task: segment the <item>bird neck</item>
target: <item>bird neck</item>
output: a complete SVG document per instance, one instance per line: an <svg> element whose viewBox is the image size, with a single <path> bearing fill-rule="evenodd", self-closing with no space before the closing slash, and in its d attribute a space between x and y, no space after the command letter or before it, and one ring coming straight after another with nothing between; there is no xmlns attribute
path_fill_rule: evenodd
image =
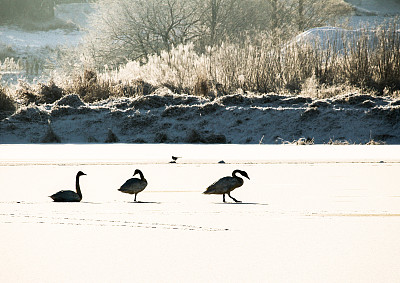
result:
<svg viewBox="0 0 400 283"><path fill-rule="evenodd" d="M80 198L82 199L82 194L80 189L79 178L81 176L76 176L76 191Z"/></svg>
<svg viewBox="0 0 400 283"><path fill-rule="evenodd" d="M138 173L140 177L141 180L146 181L142 172L140 170Z"/></svg>
<svg viewBox="0 0 400 283"><path fill-rule="evenodd" d="M232 174L233 177L235 178L242 179L242 178L236 175L236 174L240 172L239 170L234 170Z"/></svg>

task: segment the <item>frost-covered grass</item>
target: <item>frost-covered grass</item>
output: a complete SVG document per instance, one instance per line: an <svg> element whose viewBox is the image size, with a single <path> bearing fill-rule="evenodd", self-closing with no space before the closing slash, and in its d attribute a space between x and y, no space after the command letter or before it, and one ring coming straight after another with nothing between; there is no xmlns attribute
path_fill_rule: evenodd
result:
<svg viewBox="0 0 400 283"><path fill-rule="evenodd" d="M89 84L84 78L86 70L67 83L67 88L80 94L83 98L90 97L88 101L114 96L127 96L147 93L149 88L168 86L173 92L216 97L237 91L247 91L264 93L273 92L299 94L310 97L321 98L331 97L345 93L357 91L394 95L400 90L400 34L396 22L392 22L389 28L379 28L375 30L366 30L349 31L338 28L333 35L330 28L321 29L299 35L296 39L289 43L280 42L267 37L249 38L240 44L227 42L213 48L209 47L205 53L198 53L193 44L181 45L157 55L148 56L146 63L132 61L115 69L111 69L106 65L102 71L93 70L96 81Z"/></svg>
<svg viewBox="0 0 400 283"><path fill-rule="evenodd" d="M400 37L397 25L394 21L388 29L348 31L340 30L333 35L327 36L333 29L320 29L302 34L289 43L277 43L265 37L255 40L250 38L241 44L228 43L212 48L201 54L196 51L193 44L181 45L168 52L163 52L159 55L150 56L145 64L133 60L115 70L106 66L103 70L89 69L78 70L72 75L62 75L62 73L53 73L53 78L46 83L30 84L22 81L16 86L6 87L10 96L20 105L52 103L66 94L78 94L84 102L93 102L115 97L139 97L151 94L158 89L166 87L175 94L189 94L214 100L235 93L245 97L250 93L276 93L294 95L316 99L324 99L347 94L388 95L395 99L400 95ZM2 63L1 68L10 69L23 68L20 62L9 60ZM314 116L315 109L311 106L301 117ZM325 39L321 48L321 40L325 35ZM237 106L242 101L235 101ZM369 106L367 101L363 107Z"/></svg>
<svg viewBox="0 0 400 283"><path fill-rule="evenodd" d="M229 93L238 89L245 91L268 92L288 92L297 94L305 90L316 96L332 96L331 91L336 95L342 86L355 87L376 91L381 94L400 90L400 34L395 21L388 29L379 28L373 31L367 30L358 30L348 35L347 31L339 31L322 44L318 39L306 38L307 34L299 36L303 39L287 44L280 43L276 44L271 38L248 39L241 44L227 43L208 49L206 53L202 54L197 53L193 45L178 46L169 52L163 52L159 55L150 56L146 64L134 61L130 62L114 71L104 73L103 78L109 79L113 81L128 81L140 79L156 85L172 85L177 89L195 94L204 93L204 89L215 92L213 94ZM199 91L199 84L203 84L203 91ZM320 33L328 32L322 29Z"/></svg>
<svg viewBox="0 0 400 283"><path fill-rule="evenodd" d="M81 57L79 62L70 54L63 54L62 49L52 52L60 58L47 58L41 61L26 59L17 61L12 59L2 61L0 67L4 77L11 76L10 72L19 71L27 75L40 73L46 68L53 66L56 59L57 70L52 72L46 71L56 85L62 89L64 94L77 93L86 103L114 97L144 95L150 94L159 87L165 86L175 93L184 93L209 97L219 97L227 94L252 92L265 93L273 92L299 95L315 98L326 98L354 92L397 96L400 90L400 43L399 28L394 20L388 25L372 30L349 30L330 28L321 28L310 30L299 35L290 42L262 35L249 38L240 43L226 42L217 46L207 48L204 53L199 53L193 44L181 45L157 55L149 56L146 61L130 61L123 65L115 68L104 66L101 70L91 67L86 57L79 54L79 49L72 48L74 53ZM38 89L34 84L30 89ZM16 99L20 93L15 92ZM9 92L14 92L12 87Z"/></svg>

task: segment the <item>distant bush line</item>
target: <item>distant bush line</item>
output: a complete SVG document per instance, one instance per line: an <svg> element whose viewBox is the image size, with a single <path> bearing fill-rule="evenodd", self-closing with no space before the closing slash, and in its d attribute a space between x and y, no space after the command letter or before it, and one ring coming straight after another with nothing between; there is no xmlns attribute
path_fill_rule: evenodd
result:
<svg viewBox="0 0 400 283"><path fill-rule="evenodd" d="M58 4L70 3L89 2L85 0L0 0L0 24L11 23L15 24L22 20L23 21L42 21L49 20L54 18L54 7Z"/></svg>
<svg viewBox="0 0 400 283"><path fill-rule="evenodd" d="M350 40L343 38L342 48L338 51L338 44L326 43L327 48L316 48L316 43L275 44L265 39L262 45L255 45L251 39L240 44L228 43L210 49L204 54L198 54L192 44L178 46L170 51L148 57L147 63L132 61L116 69L105 69L101 71L93 69L76 70L72 75L55 77L47 84L31 85L22 81L13 94L4 88L0 92L0 110L12 110L15 104L9 102L15 99L26 103L52 103L66 94L76 93L86 102L92 102L114 97L146 96L160 87L166 87L175 93L185 93L212 98L227 94L252 92L263 93L286 93L317 98L326 98L349 92L361 92L380 95L400 96L400 32L395 24L390 27L376 30L374 41L367 40L371 37L370 31L361 31L353 36Z"/></svg>
<svg viewBox="0 0 400 283"><path fill-rule="evenodd" d="M400 95L400 33L395 21L391 26L374 30L374 40L371 40L371 31L361 30L350 38L338 35L337 39L324 43L326 48L320 48L320 42L292 43L277 43L267 37L257 40L255 44L254 38L249 38L241 43L230 43L226 42L213 48L209 48L205 53L198 53L192 44L181 45L157 55L149 56L146 64L136 61L132 61L114 70L105 70L97 75L97 83L102 86L98 98L104 98L105 94L104 88L107 84L110 95L117 86L125 85L124 89L135 88L138 81L144 81L156 86L166 86L175 92L182 92L207 96L218 96L237 91L247 91L264 93L275 92L283 92L318 97L332 96L338 94L336 88L342 89L357 88L364 91L373 92L379 95L393 94ZM98 95L92 94L92 99Z"/></svg>

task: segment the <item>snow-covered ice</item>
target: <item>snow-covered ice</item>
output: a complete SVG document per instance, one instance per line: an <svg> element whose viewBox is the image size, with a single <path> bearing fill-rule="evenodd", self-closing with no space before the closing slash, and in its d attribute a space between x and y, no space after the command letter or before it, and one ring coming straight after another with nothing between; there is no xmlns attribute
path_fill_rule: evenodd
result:
<svg viewBox="0 0 400 283"><path fill-rule="evenodd" d="M38 145L0 145L0 190L2 197L0 208L0 227L2 233L0 264L5 267L0 276L1 282L188 282L399 282L400 255L397 248L397 238L400 231L400 199L397 177L400 166L400 146L322 146L264 145ZM207 186L220 177L231 174L232 169L244 169L251 178L231 194L243 204L222 203L222 196L200 194ZM81 203L53 203L47 196L61 189L73 189L75 176L78 169L88 174L80 179L84 198ZM149 182L147 189L138 195L139 203L134 203L132 197L117 191L120 185L131 176L136 168L140 168ZM183 156L176 164L168 164L172 155ZM223 158L226 164L217 164Z"/></svg>

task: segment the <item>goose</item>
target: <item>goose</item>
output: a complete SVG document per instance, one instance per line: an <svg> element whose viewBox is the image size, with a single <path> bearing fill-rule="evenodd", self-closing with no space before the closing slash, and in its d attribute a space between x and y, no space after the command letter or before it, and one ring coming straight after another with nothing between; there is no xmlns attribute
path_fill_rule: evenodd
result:
<svg viewBox="0 0 400 283"><path fill-rule="evenodd" d="M131 178L126 181L118 190L124 193L132 194L136 194L135 195L134 201L136 202L136 198L137 194L145 189L148 183L143 174L139 169L136 169L133 176L134 176L139 173L140 179L136 178Z"/></svg>
<svg viewBox="0 0 400 283"><path fill-rule="evenodd" d="M81 171L79 171L76 176L76 192L69 190L63 190L56 193L50 196L54 201L55 202L80 202L82 199L82 194L80 188L79 181L79 177L86 174Z"/></svg>
<svg viewBox="0 0 400 283"><path fill-rule="evenodd" d="M223 196L223 202L227 202L225 200L225 194L227 194L230 198L236 202L241 202L234 198L230 195L230 192L239 187L243 185L244 182L243 179L236 175L238 173L247 178L250 180L247 173L245 171L239 170L235 170L232 172L232 176L227 176L220 179L208 187L203 193L204 194L222 194Z"/></svg>

